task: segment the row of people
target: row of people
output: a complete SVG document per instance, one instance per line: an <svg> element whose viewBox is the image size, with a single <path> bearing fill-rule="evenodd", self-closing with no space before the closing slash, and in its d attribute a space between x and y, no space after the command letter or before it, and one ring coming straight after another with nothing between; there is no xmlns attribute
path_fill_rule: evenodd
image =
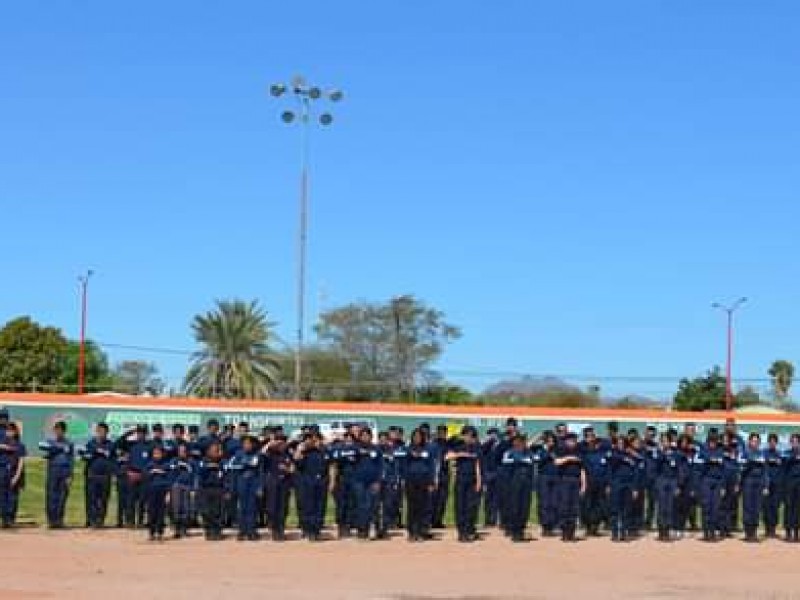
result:
<svg viewBox="0 0 800 600"><path fill-rule="evenodd" d="M474 427L465 427L458 439L450 439L444 426L433 431L423 423L406 442L401 428L391 427L374 442L371 430L355 426L341 438L326 444L316 427L305 427L301 439L289 440L278 426L252 436L246 423L223 431L215 420L208 421L206 434L176 424L169 439L159 425L150 433L142 426L112 442L105 424L97 425L95 438L78 451L67 438L66 424L56 423L53 437L40 445L48 461L47 518L51 527L61 527L76 455L85 458L87 526L99 527L105 523L112 482L118 487L118 526L147 526L154 540L164 536L168 514L178 538L199 521L209 539L220 539L224 527L236 525L240 539L259 539L259 528L268 528L274 540L284 540L288 508L293 493L304 538L317 541L321 534L329 497L333 497L339 536L385 537L404 520L410 541L429 539L433 528L442 527L449 494L453 494L458 540L476 541L479 509L483 502L486 526L499 525L513 541L526 541L533 496L537 498L538 518L544 536L560 534L565 541L576 540L579 523L591 537L609 528L613 542L632 539L655 523L661 542L679 538L701 518L703 540L712 541L730 536L737 522L740 502L746 541L756 541L762 517L768 537L775 537L782 507L787 541L798 541L800 498L800 436L792 435L790 449L779 450L777 436L770 435L764 448L757 433L743 440L730 421L723 432L712 430L702 444L693 425L657 436L655 428L621 434L615 422L609 425L608 436L601 439L592 428L586 428L580 441L562 425L529 441L519 430L515 419L509 419L504 434L490 429L482 441ZM12 426L0 424L0 491L15 489L21 476L24 451ZM13 522L12 501L0 494L0 512Z"/></svg>

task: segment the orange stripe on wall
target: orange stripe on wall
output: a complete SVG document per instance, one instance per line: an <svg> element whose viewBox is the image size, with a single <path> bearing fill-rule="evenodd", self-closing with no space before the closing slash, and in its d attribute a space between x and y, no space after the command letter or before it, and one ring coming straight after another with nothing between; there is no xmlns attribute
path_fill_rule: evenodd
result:
<svg viewBox="0 0 800 600"><path fill-rule="evenodd" d="M448 416L459 415L498 417L514 416L519 417L606 420L630 420L719 421L733 415L722 411L694 412L678 412L665 410L593 408L580 409L541 407L469 406L343 402L312 402L284 400L240 400L224 401L213 399L175 398L160 398L146 399L134 396L97 396L60 394L0 393L0 404L5 402L19 405L40 406L65 406L78 405L101 408L106 407L159 410L164 407L213 411L246 411L343 413L419 414ZM749 414L735 415L740 420L750 422L766 421L772 423L800 424L800 414Z"/></svg>

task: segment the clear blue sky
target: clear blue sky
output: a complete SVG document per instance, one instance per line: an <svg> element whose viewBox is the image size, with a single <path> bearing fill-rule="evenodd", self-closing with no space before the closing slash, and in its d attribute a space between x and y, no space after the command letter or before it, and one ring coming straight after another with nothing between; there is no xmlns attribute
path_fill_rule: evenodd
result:
<svg viewBox="0 0 800 600"><path fill-rule="evenodd" d="M326 306L411 292L442 309L464 329L464 338L449 350L440 366L456 380L475 388L497 379L493 372L605 376L603 388L665 394L672 390L671 376L693 375L724 359L723 316L710 310L711 301L751 297L738 322L737 373L759 379L777 356L800 361L800 279L797 275L800 205L800 6L796 1L456 1L154 2L63 1L6 3L0 10L0 321L24 313L78 335L78 272L92 267L90 336L105 342L191 350L190 318L217 298L242 297L262 300L287 340L293 337L299 131L282 125L266 84L302 73L319 84L339 85L348 94L331 129L315 133L312 143L309 311L316 314L322 289ZM111 349L112 360L136 356L156 360L171 383L180 382L186 358ZM618 382L615 377L666 377L664 381Z"/></svg>

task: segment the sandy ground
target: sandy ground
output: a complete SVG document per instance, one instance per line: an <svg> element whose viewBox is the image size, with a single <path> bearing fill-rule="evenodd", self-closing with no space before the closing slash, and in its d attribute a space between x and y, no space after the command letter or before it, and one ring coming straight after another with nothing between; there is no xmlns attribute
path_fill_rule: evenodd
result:
<svg viewBox="0 0 800 600"><path fill-rule="evenodd" d="M605 538L568 545L549 539L516 546L494 533L478 544L464 545L454 542L450 531L439 541L410 545L401 537L388 542L333 541L313 544L297 540L278 545L269 541L208 543L199 538L158 544L146 541L143 534L111 530L99 532L75 531L48 532L39 529L0 533L0 599L63 598L114 598L162 598L277 597L288 599L476 600L570 598L800 598L800 546L771 541L754 546L735 540L710 546L691 539L664 546L649 538L625 545L613 545Z"/></svg>

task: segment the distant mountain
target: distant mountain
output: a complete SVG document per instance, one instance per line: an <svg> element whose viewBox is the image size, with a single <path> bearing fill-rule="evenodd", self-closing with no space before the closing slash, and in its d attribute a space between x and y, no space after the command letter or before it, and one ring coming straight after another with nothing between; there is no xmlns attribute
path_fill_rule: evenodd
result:
<svg viewBox="0 0 800 600"><path fill-rule="evenodd" d="M543 377L525 376L519 379L509 380L502 380L488 387L482 394L486 396L531 396L551 392L581 392L580 388L569 384L559 378L547 376Z"/></svg>

